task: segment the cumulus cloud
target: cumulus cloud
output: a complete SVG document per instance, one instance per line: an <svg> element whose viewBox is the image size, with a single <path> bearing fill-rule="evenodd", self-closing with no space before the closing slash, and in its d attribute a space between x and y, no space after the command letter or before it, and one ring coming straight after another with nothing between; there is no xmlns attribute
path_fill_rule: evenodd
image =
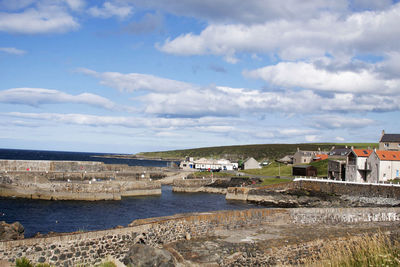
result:
<svg viewBox="0 0 400 267"><path fill-rule="evenodd" d="M380 54L384 52L399 51L399 46L395 45L400 42L400 28L396 26L399 19L400 3L380 11L366 11L348 14L340 14L325 12L321 12L318 17L301 20L280 18L276 20L251 25L239 24L212 24L208 26L199 34L189 33L181 35L173 39L168 39L161 45L156 46L163 52L179 55L204 55L209 54L222 56L229 62L235 63L237 60L236 55L241 52L271 55L277 54L283 60L293 60L323 56L328 53L334 55L345 53L351 55L355 53L376 53Z"/></svg>
<svg viewBox="0 0 400 267"><path fill-rule="evenodd" d="M124 74L116 72L107 72L99 73L95 71L83 68L76 70L87 75L93 76L99 79L101 84L117 89L121 91L131 92L141 90L151 91L158 92L176 92L196 88L192 84L174 80L158 77L153 75L136 73L132 73Z"/></svg>
<svg viewBox="0 0 400 267"><path fill-rule="evenodd" d="M94 94L88 93L84 93L77 95L71 95L60 91L40 88L14 88L6 90L0 91L0 102L5 103L11 104L15 104L28 105L37 107L46 104L73 103L84 104L107 109L112 110L117 110L122 109L127 110L131 109L121 106L120 106L109 100L103 97Z"/></svg>
<svg viewBox="0 0 400 267"><path fill-rule="evenodd" d="M99 7L95 6L88 9L88 13L93 16L95 17L104 18L109 18L114 16L118 17L122 19L128 16L132 13L132 7L127 5L119 5L115 3L107 1L103 3L102 7Z"/></svg>
<svg viewBox="0 0 400 267"><path fill-rule="evenodd" d="M388 94L392 94L399 91L400 87L400 79L384 79L377 74L366 69L356 71L348 70L332 72L326 69L317 68L314 64L303 62L279 62L281 63L250 71L243 72L245 76L262 79L271 84L283 87L290 88L298 87L307 88L315 90L339 92L352 92L354 93L375 92L379 89L379 93Z"/></svg>
<svg viewBox="0 0 400 267"><path fill-rule="evenodd" d="M26 51L24 50L19 49L12 47L0 47L0 51L10 54L18 55L22 55L26 53Z"/></svg>
<svg viewBox="0 0 400 267"><path fill-rule="evenodd" d="M62 33L77 29L79 25L75 18L66 11L63 6L55 2L55 4L43 5L39 3L32 7L29 6L21 12L0 12L0 31L23 34L34 34L57 33Z"/></svg>

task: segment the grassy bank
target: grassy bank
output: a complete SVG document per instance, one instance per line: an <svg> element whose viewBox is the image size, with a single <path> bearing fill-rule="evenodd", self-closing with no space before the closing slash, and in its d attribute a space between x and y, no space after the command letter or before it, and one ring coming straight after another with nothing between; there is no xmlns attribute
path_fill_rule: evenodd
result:
<svg viewBox="0 0 400 267"><path fill-rule="evenodd" d="M320 254L317 254L306 260L306 266L322 266L345 267L350 267L357 266L361 267L366 266L400 266L400 247L397 241L391 241L388 236L381 233L374 235L364 235L360 237L353 237L349 242L338 244L332 244L324 246Z"/></svg>
<svg viewBox="0 0 400 267"><path fill-rule="evenodd" d="M336 147L353 146L357 148L378 147L378 143L353 143L349 144L343 143L308 143L306 144L266 144L246 145L230 146L210 147L190 149L155 152L144 152L137 154L138 157L172 159L182 159L188 156L198 158L202 157L209 158L225 158L233 160L245 159L249 157L253 157L257 160L267 159L272 160L281 158L287 155L293 155L298 149L315 151L319 149L325 151L329 151L334 146Z"/></svg>

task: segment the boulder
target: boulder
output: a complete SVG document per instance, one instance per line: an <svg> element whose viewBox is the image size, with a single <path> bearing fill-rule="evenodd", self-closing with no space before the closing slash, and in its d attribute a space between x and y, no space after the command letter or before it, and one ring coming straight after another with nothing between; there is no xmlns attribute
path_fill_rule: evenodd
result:
<svg viewBox="0 0 400 267"><path fill-rule="evenodd" d="M151 247L146 245L138 244L134 244L127 253L125 257L122 261L125 265L132 266L158 266L163 267L176 266L174 258L171 253L165 250Z"/></svg>
<svg viewBox="0 0 400 267"><path fill-rule="evenodd" d="M7 224L5 221L1 221L0 224L0 240L4 241L5 240L12 240L23 239L24 237L24 228L19 222L15 222L11 224Z"/></svg>

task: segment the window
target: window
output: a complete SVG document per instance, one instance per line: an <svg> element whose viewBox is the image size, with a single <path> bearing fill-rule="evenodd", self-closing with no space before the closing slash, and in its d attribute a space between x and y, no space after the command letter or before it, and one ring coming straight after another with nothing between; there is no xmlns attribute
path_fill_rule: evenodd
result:
<svg viewBox="0 0 400 267"><path fill-rule="evenodd" d="M386 143L385 142L384 147L389 147L389 143Z"/></svg>

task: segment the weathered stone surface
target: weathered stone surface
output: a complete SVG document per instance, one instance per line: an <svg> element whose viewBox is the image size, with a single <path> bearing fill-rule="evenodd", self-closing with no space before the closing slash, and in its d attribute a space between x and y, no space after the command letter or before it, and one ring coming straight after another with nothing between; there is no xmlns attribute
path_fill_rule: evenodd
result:
<svg viewBox="0 0 400 267"><path fill-rule="evenodd" d="M136 244L131 247L126 257L122 261L125 265L140 266L158 266L162 267L175 266L174 258L171 253L165 250L152 247L144 245Z"/></svg>
<svg viewBox="0 0 400 267"><path fill-rule="evenodd" d="M1 221L0 224L0 240L12 240L23 239L24 237L24 228L19 222L15 222L11 224L7 224L5 221Z"/></svg>

